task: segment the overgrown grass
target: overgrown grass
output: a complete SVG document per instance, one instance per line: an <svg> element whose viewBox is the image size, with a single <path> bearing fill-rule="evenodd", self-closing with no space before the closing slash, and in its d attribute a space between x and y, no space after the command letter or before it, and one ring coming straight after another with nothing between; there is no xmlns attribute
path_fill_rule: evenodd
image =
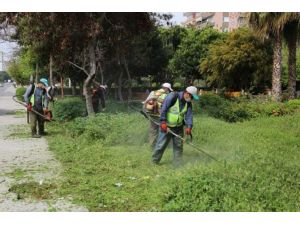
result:
<svg viewBox="0 0 300 225"><path fill-rule="evenodd" d="M160 166L154 166L150 163L151 153L149 146L145 144L147 131L148 123L140 114L131 112L127 113L127 109L122 105L123 113L115 113L119 110L113 110L106 113L101 113L95 118L88 119L82 118L69 123L59 124L52 123L48 125L50 133L55 134L48 137L50 148L62 164L65 178L58 191L62 195L71 195L75 203L83 205L92 211L300 211L300 167L299 163L300 157L300 113L279 117L264 117L241 123L227 123L223 121L202 115L194 116L194 143L210 154L219 159L220 163L213 162L205 156L187 145L184 146L184 166L178 169L172 168L172 152L169 148L164 155Z"/></svg>

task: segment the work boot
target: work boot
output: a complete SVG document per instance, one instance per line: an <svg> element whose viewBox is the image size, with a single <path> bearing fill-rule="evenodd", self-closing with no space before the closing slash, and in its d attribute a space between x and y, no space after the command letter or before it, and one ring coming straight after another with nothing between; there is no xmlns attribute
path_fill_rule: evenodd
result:
<svg viewBox="0 0 300 225"><path fill-rule="evenodd" d="M36 134L32 134L32 138L41 138L41 135Z"/></svg>
<svg viewBox="0 0 300 225"><path fill-rule="evenodd" d="M44 136L48 135L48 133L44 131L43 132L39 132L39 135Z"/></svg>

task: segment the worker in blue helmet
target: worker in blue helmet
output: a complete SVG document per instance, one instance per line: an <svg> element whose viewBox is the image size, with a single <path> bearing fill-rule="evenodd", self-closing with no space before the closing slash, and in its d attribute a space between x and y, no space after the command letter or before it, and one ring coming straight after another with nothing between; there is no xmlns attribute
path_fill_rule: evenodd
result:
<svg viewBox="0 0 300 225"><path fill-rule="evenodd" d="M41 116L33 112L32 109L33 109L42 115L48 112L48 104L49 100L47 94L48 80L45 78L41 78L37 84L33 84L28 87L24 95L24 99L27 105L27 109L29 113L31 132L33 138L40 138L41 136L46 134L44 128L44 118ZM37 129L38 126L38 131Z"/></svg>

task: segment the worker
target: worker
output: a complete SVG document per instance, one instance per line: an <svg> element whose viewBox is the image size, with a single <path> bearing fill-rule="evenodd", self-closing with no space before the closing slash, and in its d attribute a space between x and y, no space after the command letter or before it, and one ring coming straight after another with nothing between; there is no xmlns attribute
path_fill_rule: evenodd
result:
<svg viewBox="0 0 300 225"><path fill-rule="evenodd" d="M47 135L44 129L44 123L45 121L43 117L39 115L32 111L32 109L37 112L43 115L48 113L48 99L47 90L46 90L49 85L47 79L43 78L41 78L37 84L33 84L28 87L24 95L24 99L27 105L27 109L29 112L30 123L31 129L31 133L33 138L40 138L42 134L43 135ZM38 128L38 133L37 130L37 126Z"/></svg>
<svg viewBox="0 0 300 225"><path fill-rule="evenodd" d="M154 150L152 157L152 161L154 164L158 164L162 158L163 154L171 139L173 140L173 145L174 165L179 166L182 161L183 146L183 142L180 138L175 136L168 132L168 128L169 129L176 134L183 138L184 126L186 127L185 130L186 135L191 135L193 124L192 100L199 100L197 88L193 86L188 86L184 91L171 93L166 97L163 105L161 110L160 123L160 129L157 141Z"/></svg>
<svg viewBox="0 0 300 225"><path fill-rule="evenodd" d="M169 93L173 91L173 90L170 83L163 83L160 89L155 91L152 91L144 102L144 106L143 107L144 109L153 120L157 120L160 116L160 111L163 104L164 100ZM151 145L152 150L153 149L157 140L158 135L159 131L159 126L152 121L150 119L149 130L149 135L148 140Z"/></svg>
<svg viewBox="0 0 300 225"><path fill-rule="evenodd" d="M101 103L101 111L105 111L105 92L107 88L107 85L96 85L94 89L93 90L92 100L93 108L95 113L99 113L100 112L99 107L99 103Z"/></svg>

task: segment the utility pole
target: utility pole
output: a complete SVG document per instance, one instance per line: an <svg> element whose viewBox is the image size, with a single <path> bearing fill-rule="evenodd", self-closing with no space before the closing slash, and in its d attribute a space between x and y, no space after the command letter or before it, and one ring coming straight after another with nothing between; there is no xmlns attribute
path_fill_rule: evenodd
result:
<svg viewBox="0 0 300 225"><path fill-rule="evenodd" d="M3 51L0 51L1 53L1 71L4 71L4 55Z"/></svg>

